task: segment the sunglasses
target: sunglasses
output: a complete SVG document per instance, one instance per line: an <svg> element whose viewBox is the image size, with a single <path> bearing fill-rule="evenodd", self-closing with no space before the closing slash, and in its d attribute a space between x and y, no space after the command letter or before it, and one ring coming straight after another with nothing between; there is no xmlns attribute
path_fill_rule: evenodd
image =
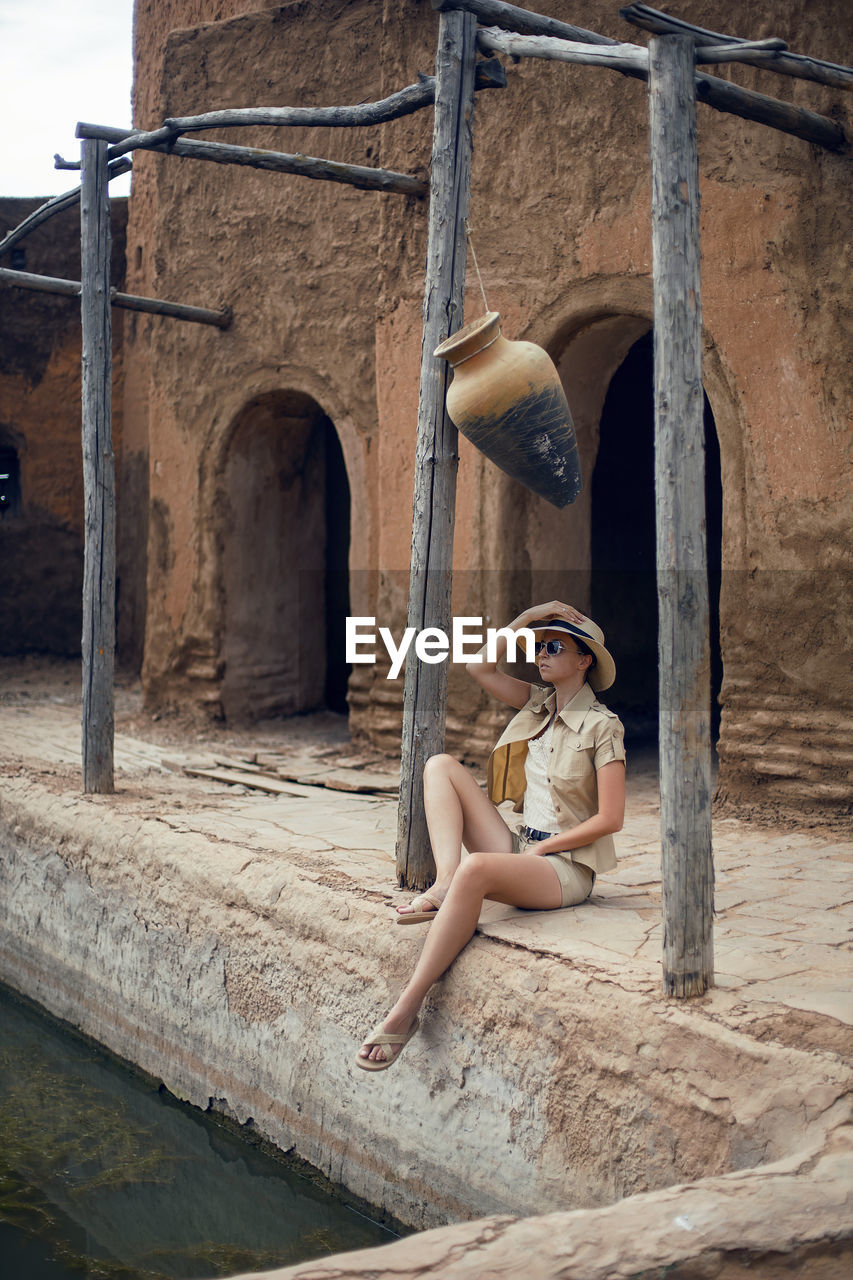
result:
<svg viewBox="0 0 853 1280"><path fill-rule="evenodd" d="M567 646L561 640L552 639L545 641L535 641L534 648L535 656L538 656L544 650L547 655L553 657L566 650Z"/></svg>

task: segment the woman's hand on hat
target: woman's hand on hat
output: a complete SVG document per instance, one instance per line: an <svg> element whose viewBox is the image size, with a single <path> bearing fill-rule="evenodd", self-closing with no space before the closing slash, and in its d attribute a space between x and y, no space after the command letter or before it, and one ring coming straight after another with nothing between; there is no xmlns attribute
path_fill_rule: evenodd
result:
<svg viewBox="0 0 853 1280"><path fill-rule="evenodd" d="M585 615L573 606L561 601L553 600L542 604L532 606L522 612L510 625L515 630L543 620L560 619L579 626L586 622Z"/></svg>

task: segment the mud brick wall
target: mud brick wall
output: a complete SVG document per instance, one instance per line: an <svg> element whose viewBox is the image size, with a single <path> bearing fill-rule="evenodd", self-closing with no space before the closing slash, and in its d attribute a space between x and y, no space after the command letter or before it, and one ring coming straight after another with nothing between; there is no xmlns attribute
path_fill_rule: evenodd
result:
<svg viewBox="0 0 853 1280"><path fill-rule="evenodd" d="M297 710L323 702L313 677L342 659L304 620L325 590L323 577L257 553L257 584L242 596L228 583L229 542L242 539L244 563L272 536L258 494L283 504L302 437L287 427L295 404L332 425L346 476L332 496L349 501L349 609L399 629L405 616L426 228L425 202L281 176L142 155L134 177L129 236L130 288L210 306L233 304L236 323L226 333L134 317L127 330L126 438L139 455L147 447L151 490L144 681L148 704L228 715L228 679L275 682L277 667L292 669ZM844 407L851 395L844 325L850 159L699 105L699 130L709 485L709 542L720 615L712 620L714 694L720 705L720 800L733 807L837 817L849 804L844 777L853 747L849 637L851 501ZM471 221L490 306L502 312L505 334L542 343L558 363L576 423L586 487L574 506L561 513L529 494L460 441L454 611L504 623L525 602L559 595L592 612L613 641L621 675L609 698L635 738L654 729L656 708L650 381L650 185L645 87L614 73L527 60L507 67L508 88L477 95ZM254 104L320 105L378 99L432 69L438 20L427 0L319 0L242 13L244 5L178 1L138 5L136 111L139 124L150 127L169 114ZM230 140L425 174L432 123L428 111L370 130L229 130ZM745 19L742 5L686 0L679 14L698 24L757 37L778 33L795 49L834 60L850 34L851 10L839 0L766 4ZM379 664L355 668L348 683L351 727L391 751L397 746L403 681L388 683ZM480 758L499 725L493 707L454 670L448 708L450 748ZM735 66L720 75L844 120L850 104L839 92ZM605 0L543 0L540 10L622 39L643 40ZM273 643L249 649L235 632L237 618L291 646L285 662ZM258 429L256 467L235 467L235 449L249 446L259 403L272 413ZM283 458L266 465L260 442L277 433ZM482 305L472 288L468 316Z"/></svg>

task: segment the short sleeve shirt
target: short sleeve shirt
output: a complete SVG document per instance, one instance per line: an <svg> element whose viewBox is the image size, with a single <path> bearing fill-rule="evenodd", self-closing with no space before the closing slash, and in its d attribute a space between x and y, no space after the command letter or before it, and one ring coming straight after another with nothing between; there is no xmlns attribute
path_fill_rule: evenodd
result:
<svg viewBox="0 0 853 1280"><path fill-rule="evenodd" d="M617 716L597 700L590 686L586 683L555 718L550 753L550 771L547 779L560 830L567 830L592 817L598 810L597 770L611 761L625 761L624 729ZM492 752L488 767L488 788L490 797L496 805L509 798L517 812L522 810L525 787L524 767L528 741L542 731L555 710L556 696L555 691L540 687L534 689L529 700L508 725ZM617 864L612 836L608 835L571 852L572 860L588 866L597 873L613 869Z"/></svg>

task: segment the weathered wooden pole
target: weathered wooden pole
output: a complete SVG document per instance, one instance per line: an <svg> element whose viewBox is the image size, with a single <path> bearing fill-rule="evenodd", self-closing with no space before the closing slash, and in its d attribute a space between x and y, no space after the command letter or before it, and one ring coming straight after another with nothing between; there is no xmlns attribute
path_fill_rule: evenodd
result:
<svg viewBox="0 0 853 1280"><path fill-rule="evenodd" d="M655 434L659 624L660 769L663 903L663 986L666 994L680 997L700 995L713 983L713 872L711 834L710 657L705 521L699 206L694 43L689 35L654 36L650 43L650 110L654 300Z"/></svg>
<svg viewBox="0 0 853 1280"><path fill-rule="evenodd" d="M410 589L407 624L417 630L435 626L450 634L453 539L458 458L456 429L447 415L445 405L449 365L433 356L434 348L462 324L466 257L464 222L468 211L472 141L476 21L469 13L453 12L439 16L427 258L423 316L424 322L416 450ZM425 888L435 876L423 807L422 769L427 759L444 748L447 660L432 664L421 662L410 650L406 665L396 860L398 882L410 888Z"/></svg>
<svg viewBox="0 0 853 1280"><path fill-rule="evenodd" d="M85 793L112 793L114 789L114 658L115 636L115 473L111 420L111 403L110 210L108 190L107 144L96 139L82 142L81 227L82 414L85 529L82 650L82 752L83 784Z"/></svg>

